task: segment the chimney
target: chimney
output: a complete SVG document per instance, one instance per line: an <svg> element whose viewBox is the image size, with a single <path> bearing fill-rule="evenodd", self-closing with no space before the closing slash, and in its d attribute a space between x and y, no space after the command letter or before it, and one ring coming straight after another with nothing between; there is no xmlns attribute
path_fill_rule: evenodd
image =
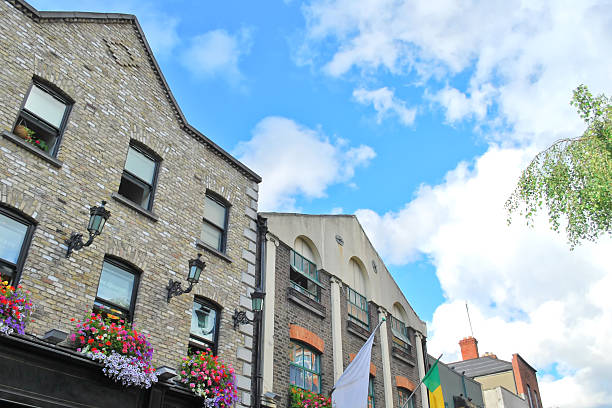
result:
<svg viewBox="0 0 612 408"><path fill-rule="evenodd" d="M459 342L460 348L461 348L462 358L464 361L467 360L474 359L479 357L478 352L477 341L474 337L470 336L463 339Z"/></svg>

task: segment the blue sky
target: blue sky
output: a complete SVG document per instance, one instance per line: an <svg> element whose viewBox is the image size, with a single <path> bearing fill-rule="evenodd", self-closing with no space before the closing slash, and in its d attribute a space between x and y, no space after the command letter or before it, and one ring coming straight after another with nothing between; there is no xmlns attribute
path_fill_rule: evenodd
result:
<svg viewBox="0 0 612 408"><path fill-rule="evenodd" d="M38 0L31 3L40 10L71 10L136 13L172 91L191 124L264 176L259 202L261 210L355 213L419 316L428 322L428 349L433 354L444 353L444 362L458 359L458 340L469 334L464 305L468 301L481 352L490 351L507 360L517 351L539 370L543 406L610 407L612 375L612 304L604 288L612 287L611 241L605 238L570 252L563 236L550 231L545 219L528 229L518 220L508 227L503 206L521 171L533 155L556 139L580 135L585 128L569 104L572 89L584 82L596 93L612 93L610 82L612 8L607 0L557 1L482 0L460 5L453 1L372 0L244 1L206 2L181 0L167 2Z"/></svg>

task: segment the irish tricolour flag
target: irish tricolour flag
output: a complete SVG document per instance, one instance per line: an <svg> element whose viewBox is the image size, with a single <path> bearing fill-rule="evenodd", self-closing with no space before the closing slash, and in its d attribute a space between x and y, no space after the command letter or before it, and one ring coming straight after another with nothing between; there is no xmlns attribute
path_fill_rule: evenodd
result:
<svg viewBox="0 0 612 408"><path fill-rule="evenodd" d="M438 360L434 364L429 371L425 376L422 381L422 382L427 388L429 392L429 396L430 408L444 408L444 402L438 367Z"/></svg>

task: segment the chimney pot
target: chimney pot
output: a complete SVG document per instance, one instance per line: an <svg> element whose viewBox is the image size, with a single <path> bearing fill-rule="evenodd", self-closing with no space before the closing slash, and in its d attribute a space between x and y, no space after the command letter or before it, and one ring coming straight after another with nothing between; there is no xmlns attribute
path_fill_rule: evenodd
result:
<svg viewBox="0 0 612 408"><path fill-rule="evenodd" d="M463 339L459 342L460 348L461 348L462 358L464 361L467 360L478 358L478 349L477 345L478 341L473 337L470 336Z"/></svg>

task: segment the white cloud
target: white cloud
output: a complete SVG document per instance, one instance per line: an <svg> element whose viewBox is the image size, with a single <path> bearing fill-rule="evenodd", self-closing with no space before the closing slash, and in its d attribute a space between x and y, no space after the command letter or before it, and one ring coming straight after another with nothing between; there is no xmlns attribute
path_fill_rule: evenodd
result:
<svg viewBox="0 0 612 408"><path fill-rule="evenodd" d="M367 165L375 156L374 150L368 146L349 147L346 140L339 139L332 141L319 130L310 129L287 118L279 117L267 117L260 121L253 131L253 137L248 141L240 143L234 152L238 158L261 175L263 179L260 189L260 210L294 211L296 195L308 198L317 198L325 196L327 187L335 184L347 182L352 178L357 167Z"/></svg>
<svg viewBox="0 0 612 408"><path fill-rule="evenodd" d="M204 78L210 78L219 77L225 79L231 84L236 85L245 78L239 68L239 63L242 58L249 53L252 43L252 34L250 29L243 29L234 35L230 34L225 30L217 29L205 33L192 38L188 48L184 53L182 59L182 64L196 76Z"/></svg>
<svg viewBox="0 0 612 408"><path fill-rule="evenodd" d="M343 214L344 212L343 208L341 207L334 207L330 212L330 214L335 214L333 215L339 214Z"/></svg>
<svg viewBox="0 0 612 408"><path fill-rule="evenodd" d="M323 63L324 71L333 76L341 76L354 69L367 73L387 73L421 83L428 94L446 110L447 121L454 122L463 119L488 119L487 124L497 132L488 136L502 141L537 142L540 147L558 138L578 133L581 125L568 103L573 88L583 82L597 93L608 89L612 56L607 39L612 38L612 8L605 0L563 1L551 0L539 2L517 0L501 1L479 0L461 4L449 0L433 2L413 0L363 0L356 4L351 0L314 0L304 10L308 27L304 46L311 61ZM500 132L507 124L513 132Z"/></svg>
<svg viewBox="0 0 612 408"><path fill-rule="evenodd" d="M385 117L391 114L395 114L404 125L412 125L414 122L416 114L416 109L412 108L412 109L407 108L405 102L395 97L394 92L386 87L374 90L367 90L362 88L354 90L353 96L357 102L365 105L372 104L377 113L377 122L380 124Z"/></svg>
<svg viewBox="0 0 612 408"><path fill-rule="evenodd" d="M612 383L612 302L607 292L612 285L612 269L609 255L612 251L612 240L606 238L595 244L587 243L570 252L565 237L550 230L545 219L539 219L534 229L526 227L519 217L508 227L503 204L512 190L520 170L533 155L534 149L509 149L492 146L485 154L477 158L472 166L463 162L447 174L444 183L434 186L423 185L412 200L399 211L380 215L370 210L360 210L355 213L381 254L389 263L404 264L418 256L427 256L433 263L447 301L438 307L429 326L429 350L432 354L445 352L444 362L458 360L458 341L469 333L463 300L469 300L475 334L481 351L490 351L505 359L518 352L540 371L555 364L562 377L558 380L546 376L540 384L544 406L568 406L595 407L612 398L612 391L604 385ZM555 394L564 383L576 393Z"/></svg>

